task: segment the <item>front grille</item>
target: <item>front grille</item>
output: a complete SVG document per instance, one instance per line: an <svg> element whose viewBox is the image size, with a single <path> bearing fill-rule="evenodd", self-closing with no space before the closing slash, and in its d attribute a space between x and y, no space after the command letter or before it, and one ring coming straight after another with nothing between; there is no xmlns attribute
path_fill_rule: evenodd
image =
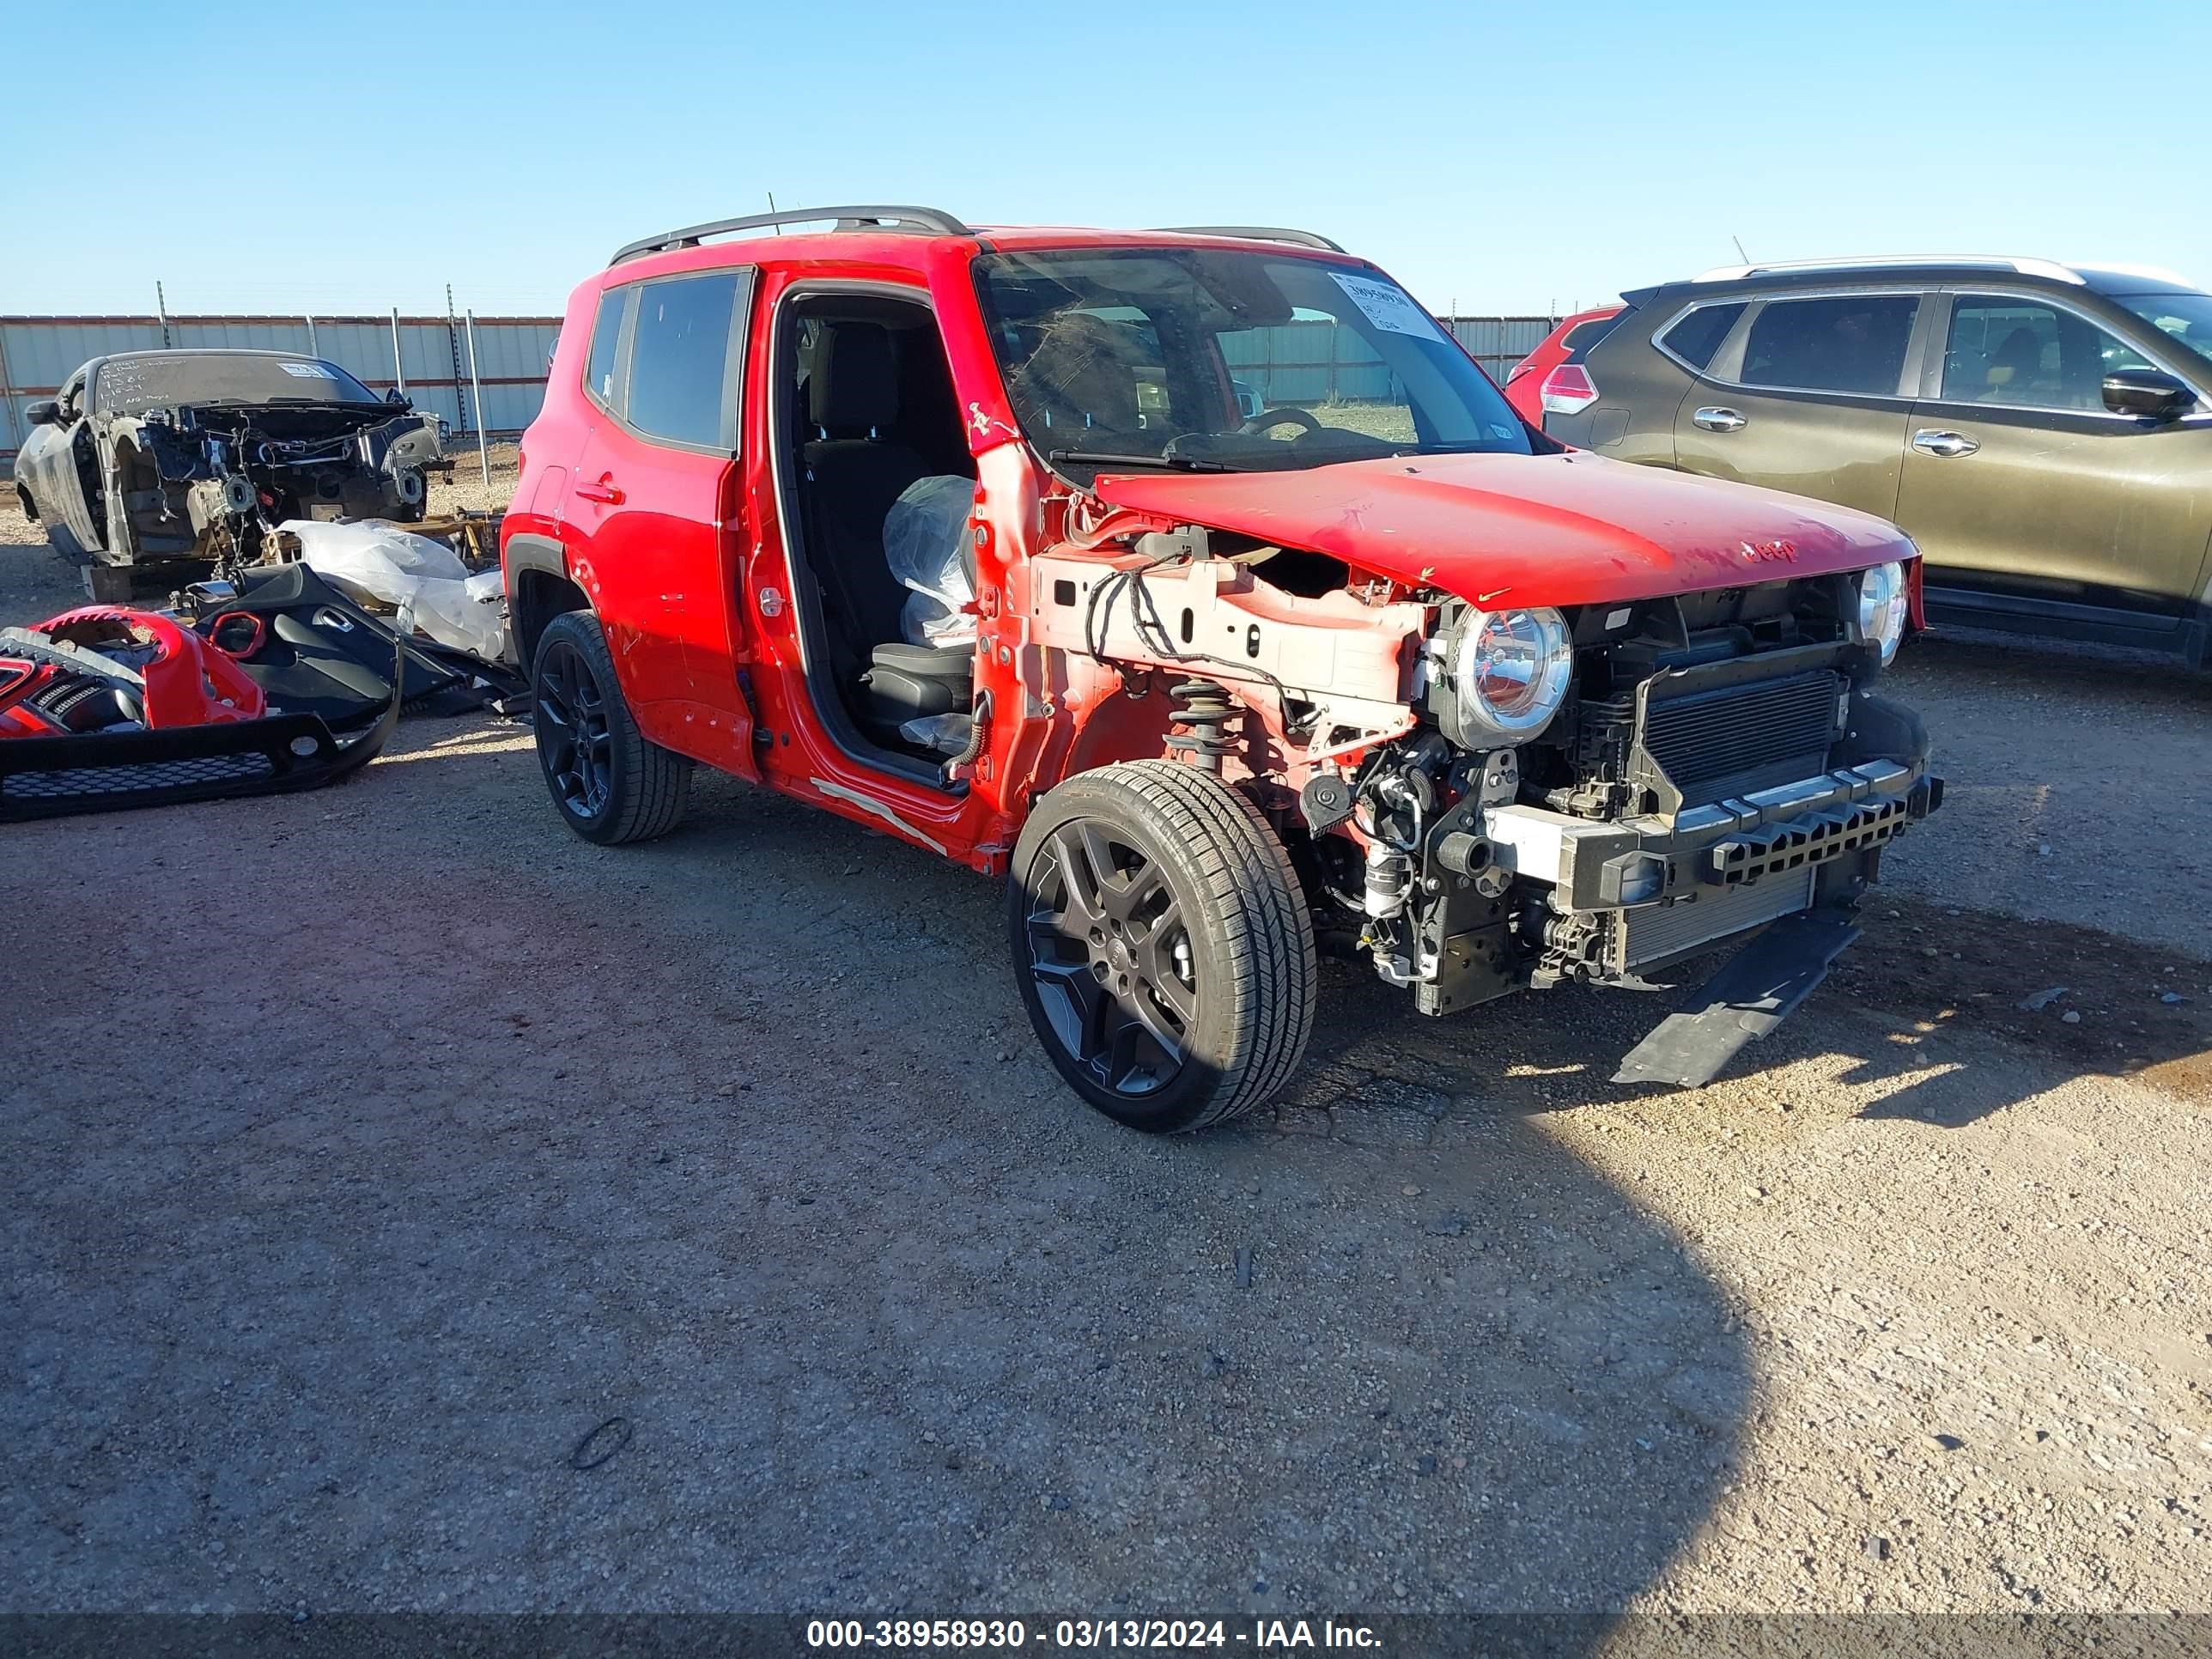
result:
<svg viewBox="0 0 2212 1659"><path fill-rule="evenodd" d="M1633 969L1809 908L1816 871L1802 868L1765 880L1734 887L1702 886L1674 902L1637 907L1621 914L1621 969Z"/></svg>
<svg viewBox="0 0 2212 1659"><path fill-rule="evenodd" d="M1683 805L1698 805L1816 775L1826 769L1842 686L1838 675L1824 670L1650 700L1641 736L1642 746L1681 795Z"/></svg>

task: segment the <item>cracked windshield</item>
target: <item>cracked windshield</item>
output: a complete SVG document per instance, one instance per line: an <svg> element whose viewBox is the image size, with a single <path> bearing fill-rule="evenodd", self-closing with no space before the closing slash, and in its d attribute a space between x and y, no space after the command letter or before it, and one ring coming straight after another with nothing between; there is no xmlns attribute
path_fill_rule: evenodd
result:
<svg viewBox="0 0 2212 1659"><path fill-rule="evenodd" d="M1531 452L1528 430L1458 343L1402 289L1366 266L1254 252L1181 249L997 253L979 259L979 285L1000 368L1024 435L1057 466L1080 477L1132 466L1212 471L1301 468L1405 453Z"/></svg>

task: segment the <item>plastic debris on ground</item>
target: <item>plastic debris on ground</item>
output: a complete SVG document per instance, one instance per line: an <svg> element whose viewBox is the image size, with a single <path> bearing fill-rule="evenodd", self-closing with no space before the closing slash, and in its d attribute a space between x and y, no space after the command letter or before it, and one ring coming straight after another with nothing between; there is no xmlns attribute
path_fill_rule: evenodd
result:
<svg viewBox="0 0 2212 1659"><path fill-rule="evenodd" d="M499 660L503 648L502 578L496 568L471 574L453 548L381 520L349 522L289 520L278 531L297 540L301 562L355 597L412 610L416 626L432 640L489 662Z"/></svg>

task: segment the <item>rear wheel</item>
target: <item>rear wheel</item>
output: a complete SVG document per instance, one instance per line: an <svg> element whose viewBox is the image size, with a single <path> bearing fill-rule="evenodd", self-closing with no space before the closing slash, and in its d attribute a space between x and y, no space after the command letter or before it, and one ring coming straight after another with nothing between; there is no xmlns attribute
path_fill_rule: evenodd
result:
<svg viewBox="0 0 2212 1659"><path fill-rule="evenodd" d="M1016 849L1010 884L1010 936L1024 1003L1039 1037L1062 1077L1094 1107L1128 1126L1153 1133L1200 1129L1265 1103L1288 1081L1302 1056L1313 1021L1316 972L1310 919L1283 846L1250 802L1213 775L1180 763L1146 760L1078 775L1048 793L1028 821Z"/></svg>
<svg viewBox="0 0 2212 1659"><path fill-rule="evenodd" d="M643 738L623 700L599 623L586 611L560 614L543 630L532 673L537 749L554 804L576 834L599 844L616 844L656 837L676 827L687 807L692 763Z"/></svg>

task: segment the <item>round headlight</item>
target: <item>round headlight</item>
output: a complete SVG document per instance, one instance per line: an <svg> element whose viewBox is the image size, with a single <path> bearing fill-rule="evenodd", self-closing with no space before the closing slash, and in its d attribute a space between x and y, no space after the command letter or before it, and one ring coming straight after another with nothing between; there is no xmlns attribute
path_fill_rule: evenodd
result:
<svg viewBox="0 0 2212 1659"><path fill-rule="evenodd" d="M1905 632L1908 606L1906 586L1903 565L1893 561L1868 569L1860 577L1858 599L1858 625L1861 637L1878 645L1882 665L1887 665L1894 656Z"/></svg>
<svg viewBox="0 0 2212 1659"><path fill-rule="evenodd" d="M1564 617L1554 609L1534 609L1485 612L1470 611L1462 617L1450 660L1461 727L1469 738L1512 744L1530 740L1547 726L1563 706L1572 676L1572 642Z"/></svg>

